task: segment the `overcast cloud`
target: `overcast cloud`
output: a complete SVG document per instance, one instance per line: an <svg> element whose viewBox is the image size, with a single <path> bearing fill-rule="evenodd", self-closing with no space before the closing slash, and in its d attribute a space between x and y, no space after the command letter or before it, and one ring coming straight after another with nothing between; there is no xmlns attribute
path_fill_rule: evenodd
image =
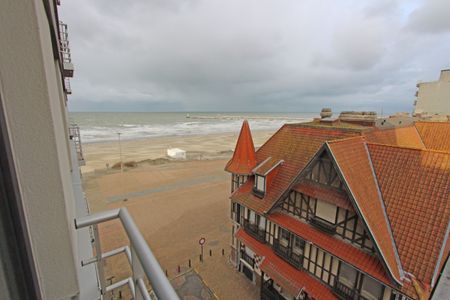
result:
<svg viewBox="0 0 450 300"><path fill-rule="evenodd" d="M75 70L69 102L72 111L143 111L316 111L325 106L338 110L353 109L366 109L392 111L411 111L417 80L431 81L438 79L440 69L450 68L450 0L409 1L376 0L372 1L236 0L137 0L130 1L95 0L64 0L60 8L60 18L69 25L69 36Z"/></svg>

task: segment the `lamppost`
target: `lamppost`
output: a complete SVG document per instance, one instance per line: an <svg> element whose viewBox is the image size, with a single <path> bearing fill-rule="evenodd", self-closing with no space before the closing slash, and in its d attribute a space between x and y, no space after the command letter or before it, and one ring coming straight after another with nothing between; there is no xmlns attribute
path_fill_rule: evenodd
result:
<svg viewBox="0 0 450 300"><path fill-rule="evenodd" d="M123 173L123 166L122 155L121 140L121 132L117 132L118 136L119 148L120 161L120 165L121 173Z"/></svg>

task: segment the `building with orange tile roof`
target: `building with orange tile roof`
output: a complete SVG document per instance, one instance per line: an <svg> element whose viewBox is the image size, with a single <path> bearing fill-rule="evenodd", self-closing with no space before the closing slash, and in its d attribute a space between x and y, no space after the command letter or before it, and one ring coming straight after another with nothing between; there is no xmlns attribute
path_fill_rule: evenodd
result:
<svg viewBox="0 0 450 300"><path fill-rule="evenodd" d="M450 152L442 138L449 123L434 124L421 122L398 128L380 129L374 125L362 126L337 120L316 120L309 123L283 125L256 153L256 166L231 194L232 240L231 260L238 270L245 274L260 290L262 299L428 299L450 252L449 229L450 204Z"/></svg>

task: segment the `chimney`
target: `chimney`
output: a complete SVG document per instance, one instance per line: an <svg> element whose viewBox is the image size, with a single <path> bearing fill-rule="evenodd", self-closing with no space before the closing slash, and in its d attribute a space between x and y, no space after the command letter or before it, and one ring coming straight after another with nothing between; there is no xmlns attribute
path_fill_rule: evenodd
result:
<svg viewBox="0 0 450 300"><path fill-rule="evenodd" d="M377 118L377 113L372 111L363 111L359 112L355 111L344 111L340 113L339 117L340 121L348 123L351 123L364 126L375 126L375 125Z"/></svg>

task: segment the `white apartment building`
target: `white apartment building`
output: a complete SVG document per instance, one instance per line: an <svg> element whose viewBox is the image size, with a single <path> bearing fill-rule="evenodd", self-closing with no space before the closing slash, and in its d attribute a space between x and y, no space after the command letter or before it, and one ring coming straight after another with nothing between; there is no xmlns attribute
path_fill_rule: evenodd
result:
<svg viewBox="0 0 450 300"><path fill-rule="evenodd" d="M446 116L450 116L450 69L445 70L441 70L440 76L439 80L430 82L421 82L416 85L418 89L416 93L417 98L415 102L414 115L425 117L435 115Z"/></svg>

